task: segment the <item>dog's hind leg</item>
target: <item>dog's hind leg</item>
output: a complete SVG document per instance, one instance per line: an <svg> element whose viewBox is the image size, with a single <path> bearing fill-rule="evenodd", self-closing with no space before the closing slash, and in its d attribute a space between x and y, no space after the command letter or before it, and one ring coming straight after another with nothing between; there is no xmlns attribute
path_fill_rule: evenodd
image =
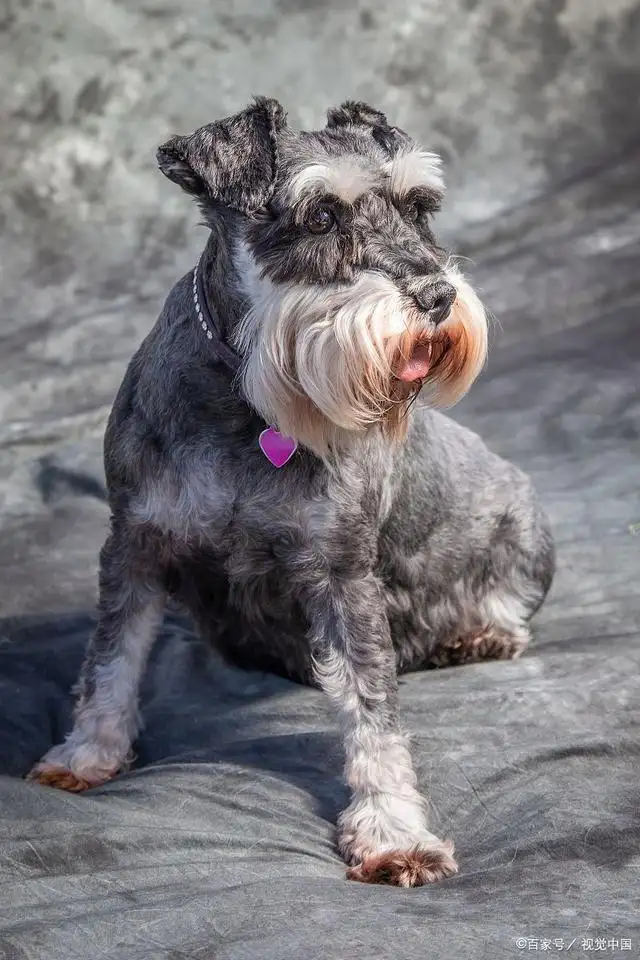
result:
<svg viewBox="0 0 640 960"><path fill-rule="evenodd" d="M78 684L73 728L63 743L52 747L27 776L43 784L75 792L107 781L130 762L131 744L138 731L138 689L148 656L162 618L164 598L158 566L158 553L126 527L115 524L101 552L100 574L99 620L87 650Z"/></svg>
<svg viewBox="0 0 640 960"><path fill-rule="evenodd" d="M479 577L455 584L442 598L431 605L426 617L438 639L428 654L425 665L444 666L490 659L515 659L523 653L531 638L530 621L543 602L550 588L555 568L555 549L546 521L540 518L538 531L526 548L512 549L498 554L485 580Z"/></svg>
<svg viewBox="0 0 640 960"><path fill-rule="evenodd" d="M518 658L525 650L531 638L531 631L529 626L530 610L517 596L509 596L503 592L495 591L489 595L478 605L473 622L452 630L433 650L428 659L428 665L443 667L491 659L504 660Z"/></svg>

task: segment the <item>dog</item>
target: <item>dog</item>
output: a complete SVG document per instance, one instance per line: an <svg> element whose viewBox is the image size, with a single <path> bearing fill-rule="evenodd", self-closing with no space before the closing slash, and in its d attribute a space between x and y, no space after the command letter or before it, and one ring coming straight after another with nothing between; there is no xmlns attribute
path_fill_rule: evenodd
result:
<svg viewBox="0 0 640 960"><path fill-rule="evenodd" d="M453 260L437 243L431 228L444 193L440 161L374 108L352 100L329 110L323 130L296 133L278 101L257 96L245 110L186 136L175 136L157 150L160 170L196 200L211 232L197 267L174 286L155 325L131 361L114 404L105 434L105 466L111 516L109 534L100 555L99 615L79 679L73 729L29 773L38 782L74 791L105 782L127 767L139 723L136 694L168 597L187 608L199 632L236 666L269 671L322 689L335 705L341 726L351 800L338 821L338 847L351 879L409 887L455 875L454 845L432 834L398 713L399 673L485 658L517 658L530 638L529 622L550 589L554 568L553 536L527 476L488 450L478 437L438 411L464 395L485 365L488 325L482 304Z"/></svg>

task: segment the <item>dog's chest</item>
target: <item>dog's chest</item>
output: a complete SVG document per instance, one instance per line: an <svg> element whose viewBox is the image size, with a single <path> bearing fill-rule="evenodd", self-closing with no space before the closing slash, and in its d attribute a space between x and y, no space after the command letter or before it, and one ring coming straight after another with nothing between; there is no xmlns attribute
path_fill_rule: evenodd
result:
<svg viewBox="0 0 640 960"><path fill-rule="evenodd" d="M133 516L140 522L150 523L168 537L182 555L202 553L231 569L266 573L266 569L285 565L311 549L323 555L335 549L351 523L362 514L363 484L350 478L349 484L330 482L322 474L305 469L303 464L290 463L278 470L258 451L240 463L220 457L184 457L178 467L147 481L145 488L132 503Z"/></svg>

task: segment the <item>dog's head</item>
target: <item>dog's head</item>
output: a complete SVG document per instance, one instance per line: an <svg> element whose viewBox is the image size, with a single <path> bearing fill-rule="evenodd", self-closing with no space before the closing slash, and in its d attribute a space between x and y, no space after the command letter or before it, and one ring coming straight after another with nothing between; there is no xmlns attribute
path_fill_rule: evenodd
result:
<svg viewBox="0 0 640 960"><path fill-rule="evenodd" d="M233 258L246 311L233 337L243 360L243 381L247 398L264 419L322 456L347 442L353 433L379 426L393 438L405 436L408 406L420 390L433 405L452 405L467 391L485 362L487 335L485 314L479 299L432 235L432 220L442 200L443 186L439 157L420 148L406 133L390 125L383 114L364 104L349 102L329 111L326 128L315 132L293 132L287 125L284 111L276 101L262 98L238 115L169 141L157 152L162 171L196 198L209 218L221 210L232 225Z"/></svg>

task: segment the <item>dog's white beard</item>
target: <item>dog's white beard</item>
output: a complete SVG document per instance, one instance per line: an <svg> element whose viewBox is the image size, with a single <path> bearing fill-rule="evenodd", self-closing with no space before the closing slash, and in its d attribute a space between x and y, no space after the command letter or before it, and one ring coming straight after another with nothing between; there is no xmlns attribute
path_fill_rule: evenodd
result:
<svg viewBox="0 0 640 960"><path fill-rule="evenodd" d="M406 434L408 404L422 385L429 403L440 406L451 405L466 392L484 364L487 336L484 309L470 286L452 265L445 273L458 292L450 315L433 336L425 326L424 315L412 308L390 279L373 271L362 274L354 283L329 285L275 284L253 274L249 288L252 306L237 330L234 343L244 359L243 384L247 399L264 420L323 457L347 444L352 437L378 424L389 437L399 440ZM433 366L423 383L405 384L393 375L399 360L408 357L417 341L432 340Z"/></svg>

